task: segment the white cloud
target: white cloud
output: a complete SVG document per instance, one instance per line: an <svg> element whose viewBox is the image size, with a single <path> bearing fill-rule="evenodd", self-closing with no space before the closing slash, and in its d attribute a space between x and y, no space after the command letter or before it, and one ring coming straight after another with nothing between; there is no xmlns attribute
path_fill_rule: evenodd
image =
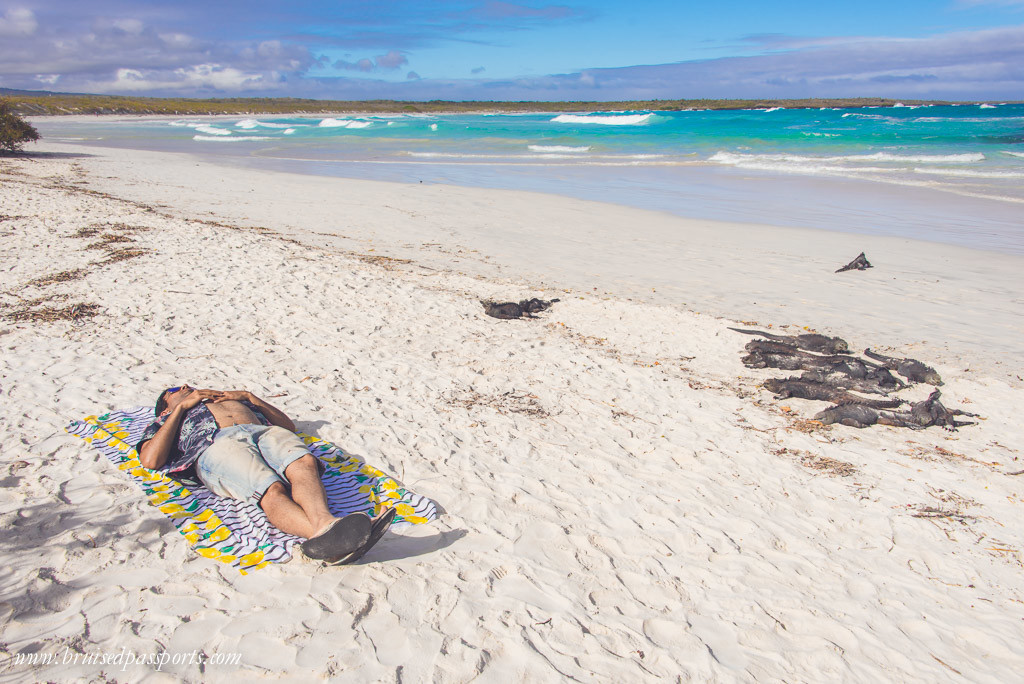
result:
<svg viewBox="0 0 1024 684"><path fill-rule="evenodd" d="M368 58L362 58L355 62L350 62L343 60L338 60L333 64L334 68L352 71L370 72L374 70L375 66L374 62Z"/></svg>
<svg viewBox="0 0 1024 684"><path fill-rule="evenodd" d="M343 70L354 71L358 71L366 73L383 70L388 71L395 70L409 63L404 54L396 50L392 50L383 55L378 55L372 59L368 58L363 58L353 62L340 59L333 63L334 68Z"/></svg>
<svg viewBox="0 0 1024 684"><path fill-rule="evenodd" d="M34 34L38 26L34 13L30 10L26 8L13 8L6 11L2 18L0 16L0 36L29 36Z"/></svg>
<svg viewBox="0 0 1024 684"><path fill-rule="evenodd" d="M180 33L162 33L158 35L160 39L166 46L177 49L186 49L190 47L194 44L194 39L186 34Z"/></svg>
<svg viewBox="0 0 1024 684"><path fill-rule="evenodd" d="M1024 90L1024 26L952 33L916 39L868 38L817 41L814 46L754 56L722 58L656 65L584 70L580 73L550 76L504 83L492 82L487 86L502 97L528 98L530 89L539 93L557 87L565 99L649 99L774 97L778 98L878 96L930 99L1017 99Z"/></svg>
<svg viewBox="0 0 1024 684"><path fill-rule="evenodd" d="M128 34L134 35L138 35L143 32L144 26L140 20L136 19L117 19L112 22L114 27Z"/></svg>
<svg viewBox="0 0 1024 684"><path fill-rule="evenodd" d="M244 72L239 69L212 64L202 64L185 68L179 68L172 71L150 71L146 72L136 69L125 68L117 69L113 82L93 84L94 86L107 92L183 91L212 90L231 92L261 90L273 88L278 79L276 74L265 74Z"/></svg>
<svg viewBox="0 0 1024 684"><path fill-rule="evenodd" d="M400 52L395 50L391 50L384 55L379 55L375 57L375 62L378 68L389 70L394 70L408 63L407 58Z"/></svg>

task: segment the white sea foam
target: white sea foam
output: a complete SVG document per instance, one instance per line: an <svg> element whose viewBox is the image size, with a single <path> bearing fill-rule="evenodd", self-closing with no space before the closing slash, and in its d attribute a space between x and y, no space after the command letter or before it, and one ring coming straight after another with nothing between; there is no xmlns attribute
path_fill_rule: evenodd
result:
<svg viewBox="0 0 1024 684"><path fill-rule="evenodd" d="M584 115L562 114L557 116L551 120L552 122L563 123L589 124L612 125L640 125L648 122L652 118L653 113L646 114L624 115Z"/></svg>
<svg viewBox="0 0 1024 684"><path fill-rule="evenodd" d="M944 155L899 155L887 153L876 153L869 155L852 155L845 158L857 161L881 161L903 163L953 163L958 164L985 161L985 155L981 153L967 153Z"/></svg>
<svg viewBox="0 0 1024 684"><path fill-rule="evenodd" d="M537 152L547 152L558 153L562 152L571 153L580 153L589 151L592 147L588 146L583 146L535 145L529 145L527 149Z"/></svg>
<svg viewBox="0 0 1024 684"><path fill-rule="evenodd" d="M199 125L190 126L198 132L216 136L231 136L231 131L207 125Z"/></svg>
<svg viewBox="0 0 1024 684"><path fill-rule="evenodd" d="M794 163L790 160L778 159L770 159L771 155L753 155L741 160L730 160L727 155L714 155L709 161L724 163L745 169L792 173L842 175L858 175L868 173L875 173L884 174L891 173L896 170L890 168L857 166L838 166L825 163L815 163L810 162ZM814 160L818 162L823 160Z"/></svg>
<svg viewBox="0 0 1024 684"><path fill-rule="evenodd" d="M245 141L256 141L269 140L273 138L266 136L244 136L222 137L219 135L194 135L192 140L201 141L234 142Z"/></svg>
<svg viewBox="0 0 1024 684"><path fill-rule="evenodd" d="M1024 158L1024 153L1019 152L1007 151L1003 151L1003 155L1004 154L1020 158Z"/></svg>
<svg viewBox="0 0 1024 684"><path fill-rule="evenodd" d="M979 108L984 109L994 109L995 107L996 106L985 103L979 104Z"/></svg>
<svg viewBox="0 0 1024 684"><path fill-rule="evenodd" d="M876 121L881 121L893 123L900 123L904 121L903 119L879 114L869 114L854 112L847 112L842 114L842 118L855 118Z"/></svg>
<svg viewBox="0 0 1024 684"><path fill-rule="evenodd" d="M784 162L796 164L808 163L887 162L908 164L915 163L932 163L951 164L976 163L986 159L983 153L968 153L948 155L899 155L882 152L864 155L848 155L815 157L786 154L756 154L746 155L720 151L711 157L709 161L736 165L763 162Z"/></svg>
<svg viewBox="0 0 1024 684"><path fill-rule="evenodd" d="M438 124L436 123L432 123L429 128L433 131L439 130L438 129Z"/></svg>
<svg viewBox="0 0 1024 684"><path fill-rule="evenodd" d="M754 111L771 112L778 111L782 109L781 107L771 107L773 108L760 109Z"/></svg>
<svg viewBox="0 0 1024 684"><path fill-rule="evenodd" d="M542 153L536 154L479 154L457 153L424 152L404 151L401 155L415 158L426 159L478 160L504 160L512 162L519 160L546 159L579 159L579 157L569 154Z"/></svg>
<svg viewBox="0 0 1024 684"><path fill-rule="evenodd" d="M914 172L924 174L953 176L963 178L996 179L1024 179L1024 172L966 169L915 168Z"/></svg>
<svg viewBox="0 0 1024 684"><path fill-rule="evenodd" d="M284 124L268 122L264 122L254 119L243 119L235 124L236 127L244 129L253 129L259 127L277 129L287 129L292 127L292 124Z"/></svg>
<svg viewBox="0 0 1024 684"><path fill-rule="evenodd" d="M359 120L343 119L325 118L319 122L318 127L327 128L340 128L359 129L366 128L372 125L372 122Z"/></svg>
<svg viewBox="0 0 1024 684"><path fill-rule="evenodd" d="M283 131L284 136L285 135L290 135L295 133L297 129L295 128L288 128Z"/></svg>
<svg viewBox="0 0 1024 684"><path fill-rule="evenodd" d="M168 122L170 126L179 127L186 127L208 135L227 136L232 134L231 130L222 129L208 124L178 120L176 121Z"/></svg>
<svg viewBox="0 0 1024 684"><path fill-rule="evenodd" d="M407 151L400 154L417 158L435 158L458 159L492 159L505 158L512 155L482 154L468 154L450 153L428 152L421 152Z"/></svg>
<svg viewBox="0 0 1024 684"><path fill-rule="evenodd" d="M656 162L652 161L663 159L666 155L656 154L610 155L598 155L582 157L577 153L540 152L533 154L483 154L439 152L404 151L399 155L421 159L470 160L499 160L511 163L517 163L527 160L571 160L578 161L582 164L596 163L598 165L632 165L661 164L665 163L674 164L678 162Z"/></svg>
<svg viewBox="0 0 1024 684"><path fill-rule="evenodd" d="M1024 121L1024 117L1016 117L920 117L910 120L915 123L942 123L946 122L969 123L1011 122L1019 122Z"/></svg>

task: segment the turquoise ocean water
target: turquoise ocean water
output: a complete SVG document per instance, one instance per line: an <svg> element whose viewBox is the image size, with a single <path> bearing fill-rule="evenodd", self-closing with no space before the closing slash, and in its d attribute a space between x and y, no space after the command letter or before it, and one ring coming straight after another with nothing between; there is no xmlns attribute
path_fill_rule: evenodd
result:
<svg viewBox="0 0 1024 684"><path fill-rule="evenodd" d="M194 153L239 168L266 168L309 174L411 182L425 182L542 191L672 212L687 216L909 237L1024 255L1024 104L972 105L839 109L780 109L721 111L347 116L327 117L210 117L166 119L40 119L35 122L45 138L58 141Z"/></svg>

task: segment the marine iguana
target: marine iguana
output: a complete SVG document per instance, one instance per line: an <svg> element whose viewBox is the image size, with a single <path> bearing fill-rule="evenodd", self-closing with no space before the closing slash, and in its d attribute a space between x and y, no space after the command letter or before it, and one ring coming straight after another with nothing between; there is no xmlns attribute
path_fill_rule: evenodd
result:
<svg viewBox="0 0 1024 684"><path fill-rule="evenodd" d="M543 300L534 298L527 300L522 300L518 303L512 302L501 303L485 300L479 301L483 306L487 315L501 319L536 318L532 314L540 312L550 308L553 303L560 301L559 299Z"/></svg>
<svg viewBox="0 0 1024 684"><path fill-rule="evenodd" d="M976 424L968 421L957 421L954 417L959 415L977 417L977 415L956 409L950 410L939 402L940 390L935 390L926 400L914 403L909 412L895 412L879 411L863 404L840 404L824 410L815 415L814 419L824 424L838 423L859 428L867 427L876 423L913 429L922 429L932 426L939 426L952 431L963 426Z"/></svg>
<svg viewBox="0 0 1024 684"><path fill-rule="evenodd" d="M757 352L779 354L790 354L797 353L798 349L795 345L783 342L766 340L761 339L748 342L744 348L749 352Z"/></svg>
<svg viewBox="0 0 1024 684"><path fill-rule="evenodd" d="M799 349L827 354L848 353L849 349L848 343L841 338L815 334L801 334L793 336L777 335L755 330L731 328L728 329L745 334L758 335L768 339L778 341L798 347Z"/></svg>
<svg viewBox="0 0 1024 684"><path fill-rule="evenodd" d="M939 402L940 390L935 389L926 400L913 404L910 412L913 419L917 424L926 427L932 425L938 425L953 430L961 426L976 424L968 421L955 421L954 416L978 417L978 415L957 409L949 409Z"/></svg>
<svg viewBox="0 0 1024 684"><path fill-rule="evenodd" d="M854 357L840 355L822 356L798 350L788 353L778 353L755 351L745 356L740 360L749 368L761 368L770 367L788 370L836 369L855 377L866 377L870 369L878 366Z"/></svg>
<svg viewBox="0 0 1024 684"><path fill-rule="evenodd" d="M922 382L937 386L944 384L936 370L918 361L910 358L898 359L873 352L869 349L865 349L864 354L870 358L881 362L883 366L900 374L913 382Z"/></svg>
<svg viewBox="0 0 1024 684"><path fill-rule="evenodd" d="M879 423L881 415L879 411L863 404L840 404L826 409L815 415L813 419L827 425L837 423L858 428L863 428Z"/></svg>
<svg viewBox="0 0 1024 684"><path fill-rule="evenodd" d="M857 257L846 265L836 270L835 273L844 272L850 270L863 270L874 267L867 260L864 252L861 252Z"/></svg>
<svg viewBox="0 0 1024 684"><path fill-rule="evenodd" d="M824 384L839 389L844 389L873 394L887 394L891 391L897 391L908 386L893 375L888 369L859 367L867 371L863 378L846 372L848 364L844 364L825 368L808 370L801 374L801 379Z"/></svg>
<svg viewBox="0 0 1024 684"><path fill-rule="evenodd" d="M874 400L857 396L848 392L824 384L793 377L784 379L770 378L764 381L763 386L771 392L781 398L787 398L791 397L814 400L829 401L839 404L857 403L875 408L895 408L906 402L900 399Z"/></svg>

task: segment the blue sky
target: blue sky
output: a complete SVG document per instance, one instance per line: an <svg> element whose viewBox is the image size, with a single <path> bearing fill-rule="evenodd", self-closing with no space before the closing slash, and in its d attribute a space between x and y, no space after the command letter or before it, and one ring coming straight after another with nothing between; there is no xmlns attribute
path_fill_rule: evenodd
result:
<svg viewBox="0 0 1024 684"><path fill-rule="evenodd" d="M859 2L652 1L424 0L297 0L272 3L249 1L0 0L0 87L100 93L202 97L231 96L281 96L347 99L605 100L643 98L869 96L951 99L1024 99L1024 0L863 0Z"/></svg>

